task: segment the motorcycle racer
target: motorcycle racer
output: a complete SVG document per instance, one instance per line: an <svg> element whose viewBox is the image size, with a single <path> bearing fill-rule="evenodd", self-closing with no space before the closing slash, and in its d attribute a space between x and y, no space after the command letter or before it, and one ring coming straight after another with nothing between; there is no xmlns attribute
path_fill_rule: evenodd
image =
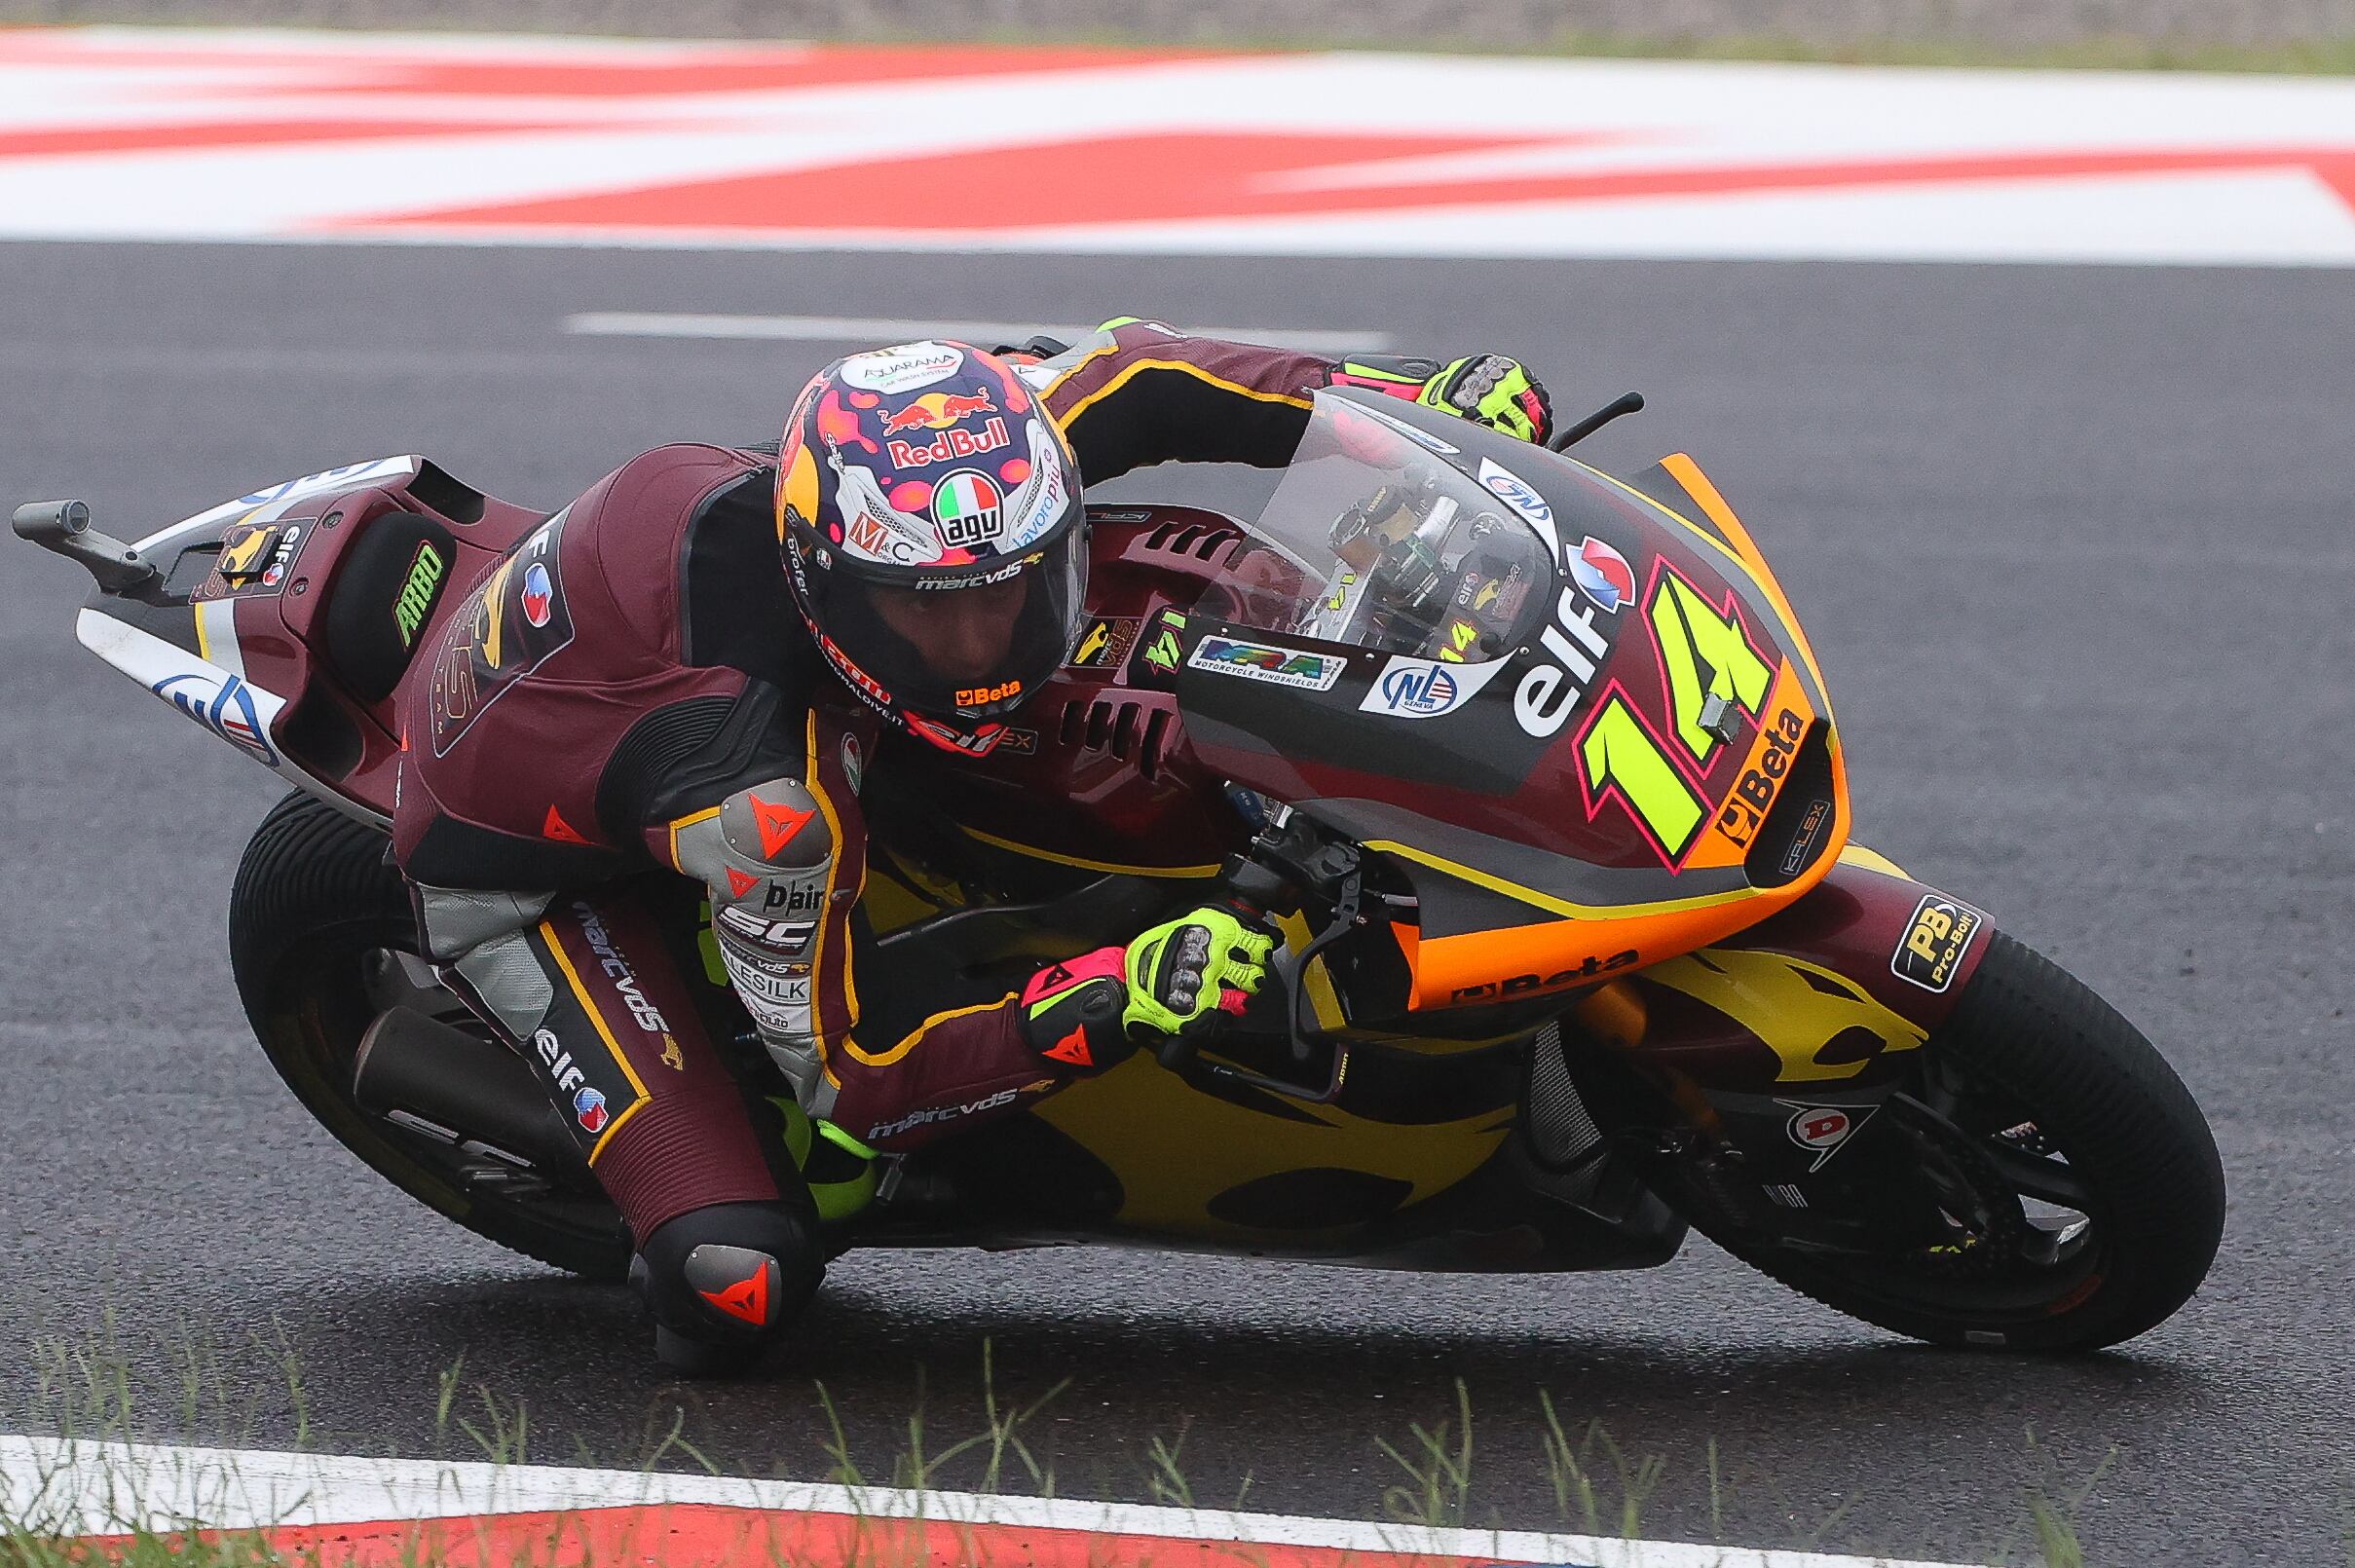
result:
<svg viewBox="0 0 2355 1568"><path fill-rule="evenodd" d="M818 1284L821 1219L853 1213L875 1191L877 1155L897 1153L1122 1062L1141 1037L1204 1034L1259 987L1271 942L1228 909L1206 906L983 995L883 967L865 915L867 765L888 731L953 753L987 754L1022 704L1066 657L1087 620L1082 486L1168 460L1285 465L1307 423L1311 393L1331 384L1372 388L1541 441L1551 428L1547 395L1517 362L1496 355L1349 362L1206 339L1126 317L1047 358L930 341L850 355L823 369L800 393L776 454L682 443L636 457L537 528L473 586L437 656L414 664L397 698L405 739L393 853L414 890L429 952L454 989L535 1065L633 1238L633 1279L656 1323L657 1353L682 1371L722 1370L775 1341ZM732 988L790 1095L768 1096L730 1064L728 1021L690 980L699 969ZM655 907L683 884L709 904L705 941L686 949Z"/></svg>

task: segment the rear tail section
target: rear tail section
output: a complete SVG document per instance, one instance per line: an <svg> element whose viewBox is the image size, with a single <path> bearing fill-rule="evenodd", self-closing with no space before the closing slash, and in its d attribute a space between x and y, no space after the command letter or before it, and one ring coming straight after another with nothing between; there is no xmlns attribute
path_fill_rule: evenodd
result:
<svg viewBox="0 0 2355 1568"><path fill-rule="evenodd" d="M540 516L491 500L415 455L323 470L226 503L131 543L98 533L82 502L38 503L18 509L13 523L19 536L83 565L95 582L75 625L78 641L183 715L319 800L375 826L389 823L401 739L391 697L403 672L426 648L457 595L448 590L476 577Z"/></svg>

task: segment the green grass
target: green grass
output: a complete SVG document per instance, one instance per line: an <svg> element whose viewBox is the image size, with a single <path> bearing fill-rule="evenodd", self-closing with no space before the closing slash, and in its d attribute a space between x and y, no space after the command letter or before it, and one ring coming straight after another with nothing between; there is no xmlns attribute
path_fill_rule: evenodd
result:
<svg viewBox="0 0 2355 1568"><path fill-rule="evenodd" d="M1412 1526L1565 1531L1605 1538L1646 1535L1650 1510L1670 1471L1664 1456L1626 1449L1596 1420L1573 1420L1549 1390L1534 1393L1539 1453L1501 1456L1524 1475L1541 1459L1547 1485L1505 1497L1482 1488L1480 1469L1499 1460L1461 1379L1444 1405L1365 1437L1366 1515ZM290 1420L300 1448L316 1440L307 1372L281 1335L268 1335L235 1353L184 1336L162 1366L144 1370L119 1350L46 1342L34 1346L31 1404L0 1429L84 1440L151 1440L172 1432L207 1445L281 1445ZM1020 1397L1007 1393L992 1348L984 1344L977 1431L945 1435L928 1421L920 1381L916 1405L885 1442L859 1449L831 1390L812 1386L822 1462L804 1477L844 1484L1056 1496L1068 1477L1058 1475L1053 1445L1043 1439L1068 1379ZM697 1403L692 1392L650 1403L643 1441L635 1455L592 1454L582 1442L555 1440L522 1403L470 1375L463 1359L438 1377L428 1403L443 1459L721 1472L687 1433ZM0 1498L0 1568L272 1568L285 1560L251 1534L206 1539L189 1531L144 1531L99 1549L61 1538L55 1491L45 1518L40 1498ZM2076 1515L2116 1456L2112 1454L2076 1481L2030 1431L2026 1450L2037 1475L2017 1497L2008 1527L1991 1517L1987 1544L1959 1555L2000 1564L2086 1568ZM1081 1495L1138 1497L1176 1507L1241 1510L1253 1490L1251 1469L1223 1484L1206 1490L1201 1454L1189 1455L1183 1423L1173 1433L1141 1433L1127 1475L1098 1471ZM1838 1549L1824 1540L1871 1502L1853 1498L1825 1514L1778 1501L1792 1527L1789 1548ZM1724 1514L1735 1488L1713 1439L1704 1446L1711 1540L1724 1545ZM875 1520L877 1567L906 1553L905 1525ZM371 1452L346 1433L318 1443L325 1452ZM260 1362L275 1368L267 1383L232 1369ZM266 1414L276 1443L254 1444ZM2355 1568L2355 1514L2350 1517L2348 1568ZM1279 1465L1283 1456L1258 1453L1255 1468ZM127 1528L138 1511L124 1506L118 1527Z"/></svg>

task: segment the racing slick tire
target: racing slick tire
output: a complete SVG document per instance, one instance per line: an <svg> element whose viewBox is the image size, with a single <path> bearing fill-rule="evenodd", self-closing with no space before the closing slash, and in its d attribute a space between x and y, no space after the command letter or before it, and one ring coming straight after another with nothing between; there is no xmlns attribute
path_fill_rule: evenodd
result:
<svg viewBox="0 0 2355 1568"><path fill-rule="evenodd" d="M1974 1161L1965 1147L1958 1163L1987 1173L2028 1173L2018 1187L2054 1188L2053 1166L2072 1192L2050 1212L2082 1216L2079 1228L2025 1229L2022 1254L1997 1260L1897 1253L1882 1258L1817 1252L1782 1246L1728 1219L1725 1211L1688 1184L1678 1205L1711 1240L1771 1277L1843 1313L1921 1340L1955 1346L2046 1352L2089 1352L2135 1337L2172 1316L2200 1287L2218 1251L2226 1211L2225 1182L2210 1128L2188 1091L2146 1037L2095 992L2046 958L1999 932L1949 1020L1923 1048L1916 1087L1944 1081L1951 1127L1994 1148L1997 1160Z"/></svg>

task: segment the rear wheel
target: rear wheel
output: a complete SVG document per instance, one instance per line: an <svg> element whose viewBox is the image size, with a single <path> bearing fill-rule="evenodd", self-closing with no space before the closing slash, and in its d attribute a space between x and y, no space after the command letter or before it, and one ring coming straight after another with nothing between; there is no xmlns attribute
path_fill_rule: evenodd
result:
<svg viewBox="0 0 2355 1568"><path fill-rule="evenodd" d="M1830 1246L1776 1236L1735 1214L1723 1181L1682 1163L1671 1177L1694 1223L1728 1251L1786 1285L1853 1317L1930 1342L2032 1350L2092 1350L2138 1335L2171 1316L2202 1283L2220 1243L2226 1203L2221 1163L2205 1119L2185 1087L2146 1038L2085 985L1999 932L1949 1020L1918 1054L1911 1080L1883 1108L1882 1148L1906 1162L1875 1199L1874 1222L1887 1228L1880 1246Z"/></svg>
<svg viewBox="0 0 2355 1568"><path fill-rule="evenodd" d="M358 1041L377 1017L395 1005L418 1009L482 1037L485 1050L504 1050L419 960L416 925L404 882L387 861L386 836L298 792L274 805L249 840L233 887L230 925L232 968L247 1016L268 1058L307 1109L369 1167L415 1198L479 1235L545 1263L593 1278L624 1279L630 1253L614 1208L592 1187L576 1178L526 1172L363 1112L354 1099L353 1078Z"/></svg>

